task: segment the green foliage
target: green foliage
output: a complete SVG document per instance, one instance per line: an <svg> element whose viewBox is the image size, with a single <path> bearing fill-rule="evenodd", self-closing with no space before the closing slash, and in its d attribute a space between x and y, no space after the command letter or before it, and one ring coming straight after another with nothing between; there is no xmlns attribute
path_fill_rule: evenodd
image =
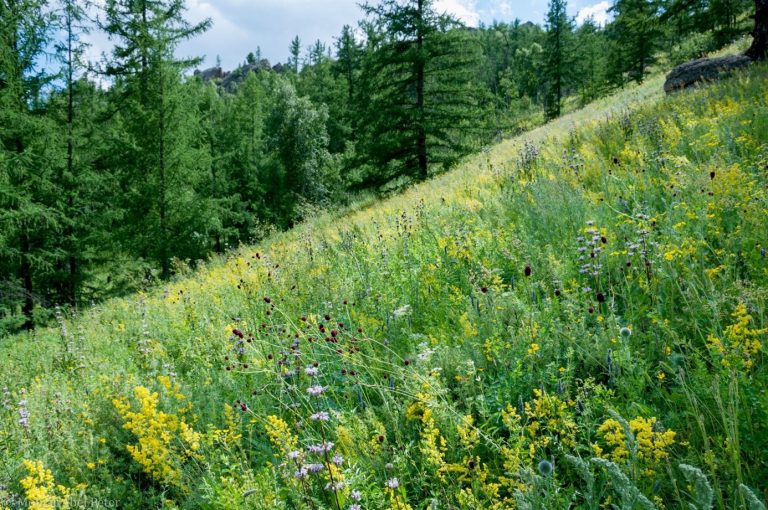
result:
<svg viewBox="0 0 768 510"><path fill-rule="evenodd" d="M472 147L473 121L479 119L477 86L473 79L480 56L480 46L454 19L437 14L430 0L386 0L377 5L366 4L364 8L374 32L369 37L372 47L364 59L359 102L363 107L356 127L362 131L362 152L369 162L379 167L374 174L364 175L359 186L383 185L401 176L423 181L427 178L431 167L449 166Z"/></svg>
<svg viewBox="0 0 768 510"><path fill-rule="evenodd" d="M680 464L679 467L688 483L692 488L691 492L695 503L690 503L689 506L692 510L712 510L714 501L714 492L707 478L700 469L686 464Z"/></svg>
<svg viewBox="0 0 768 510"><path fill-rule="evenodd" d="M574 55L573 22L567 15L567 2L563 0L551 0L546 17L546 36L544 48L544 63L543 72L547 82L547 90L545 104L546 116L550 119L559 116L561 111L561 102L564 95L564 89L569 86L573 79L574 63Z"/></svg>
<svg viewBox="0 0 768 510"><path fill-rule="evenodd" d="M0 350L0 505L31 504L41 493L57 498L118 501L121 507L260 508L426 508L432 505L460 508L661 508L748 508L763 497L758 491L766 477L766 330L765 187L766 65L758 65L717 84L664 98L659 76L463 161L456 170L387 200L362 204L346 215L315 214L305 223L182 273L186 275L136 295L99 304L74 316L61 309L53 327L4 338ZM247 96L263 106L253 112L253 170L263 171L265 157L277 172L289 168L323 168L301 159L301 167L283 164L280 155L323 150L300 135L281 145L273 129L296 129L296 118L321 130L325 120L284 78L263 73L248 78L249 95L229 96L199 82L189 83L194 104L213 114L201 135L217 144L218 170L225 171L230 150L251 150L235 125L248 126Z"/></svg>

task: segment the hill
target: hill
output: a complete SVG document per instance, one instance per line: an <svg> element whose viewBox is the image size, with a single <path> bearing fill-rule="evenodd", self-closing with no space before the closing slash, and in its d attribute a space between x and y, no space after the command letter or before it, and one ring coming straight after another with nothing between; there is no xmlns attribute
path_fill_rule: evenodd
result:
<svg viewBox="0 0 768 510"><path fill-rule="evenodd" d="M768 489L768 401L765 353L768 270L765 256L768 171L768 68L762 63L719 84L663 98L659 76L467 159L459 169L393 197L337 217L327 214L154 292L99 305L71 320L60 317L60 327L4 339L0 345L3 411L0 420L0 508L36 502L40 508L97 504L123 507L284 508L600 508L758 508Z"/></svg>

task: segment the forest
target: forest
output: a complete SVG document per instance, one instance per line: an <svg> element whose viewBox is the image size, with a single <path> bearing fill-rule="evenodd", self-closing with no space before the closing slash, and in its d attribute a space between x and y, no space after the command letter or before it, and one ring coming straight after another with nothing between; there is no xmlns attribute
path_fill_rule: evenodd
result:
<svg viewBox="0 0 768 510"><path fill-rule="evenodd" d="M245 243L252 243L323 211L342 210L352 204L389 193L453 168L462 158L508 136L518 134L634 82L640 82L658 66L679 63L720 47L751 31L753 3L743 0L617 0L611 9L612 20L601 27L590 19L577 26L564 0L552 0L543 24L509 19L473 29L436 10L431 0L370 2L360 6L360 24L345 27L334 41L291 41L289 62L272 64L256 47L235 70L201 69L201 60L176 58L176 46L210 28L210 20L195 25L186 21L184 0L110 0L96 6L81 0L2 0L0 10L0 332L11 332L51 321L57 308L73 309L155 285ZM107 34L114 46L97 61L87 61L85 35L98 31Z"/></svg>

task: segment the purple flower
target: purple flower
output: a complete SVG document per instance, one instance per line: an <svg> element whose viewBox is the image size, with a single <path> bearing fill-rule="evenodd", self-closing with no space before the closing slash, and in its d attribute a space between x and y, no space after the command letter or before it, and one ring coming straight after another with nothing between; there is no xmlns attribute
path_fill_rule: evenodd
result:
<svg viewBox="0 0 768 510"><path fill-rule="evenodd" d="M305 374L311 377L315 377L318 373L318 369L313 366L309 366L305 368Z"/></svg>
<svg viewBox="0 0 768 510"><path fill-rule="evenodd" d="M325 442L320 444L307 446L307 450L311 453L321 453L330 452L334 446L334 442Z"/></svg>
<svg viewBox="0 0 768 510"><path fill-rule="evenodd" d="M334 491L334 492L342 490L344 488L345 484L343 481L339 481L332 484L331 483L327 483L325 487L325 489L330 491Z"/></svg>
<svg viewBox="0 0 768 510"><path fill-rule="evenodd" d="M324 469L324 465L319 463L313 463L311 464L305 465L305 468L311 473L317 473L323 470Z"/></svg>
<svg viewBox="0 0 768 510"><path fill-rule="evenodd" d="M348 507L348 510L361 510L361 506L358 504L353 504Z"/></svg>
<svg viewBox="0 0 768 510"><path fill-rule="evenodd" d="M306 466L302 466L299 470L296 471L294 475L296 479L301 479L306 478L308 474L308 470Z"/></svg>
<svg viewBox="0 0 768 510"><path fill-rule="evenodd" d="M387 480L386 484L389 489L394 490L398 488L399 486L399 482L397 478L396 477L391 479Z"/></svg>
<svg viewBox="0 0 768 510"><path fill-rule="evenodd" d="M360 491L358 490L353 490L350 495L350 497L353 501L358 502L362 499L362 495Z"/></svg>
<svg viewBox="0 0 768 510"><path fill-rule="evenodd" d="M327 412L323 411L318 411L320 412L315 413L310 416L310 419L314 421L328 421L329 419L329 415Z"/></svg>
<svg viewBox="0 0 768 510"><path fill-rule="evenodd" d="M298 451L292 451L287 454L287 455L289 459L293 460L297 459L300 455L300 452Z"/></svg>
<svg viewBox="0 0 768 510"><path fill-rule="evenodd" d="M320 396L324 392L326 388L322 386L318 385L316 385L308 388L307 387L307 392L310 396L314 396L316 397Z"/></svg>
<svg viewBox="0 0 768 510"><path fill-rule="evenodd" d="M339 454L336 454L332 459L333 463L338 466L341 466L343 463L343 456Z"/></svg>

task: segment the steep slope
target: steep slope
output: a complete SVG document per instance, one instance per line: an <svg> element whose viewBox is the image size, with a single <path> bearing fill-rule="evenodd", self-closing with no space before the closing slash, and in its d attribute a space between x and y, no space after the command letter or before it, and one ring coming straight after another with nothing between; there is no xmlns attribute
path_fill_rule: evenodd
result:
<svg viewBox="0 0 768 510"><path fill-rule="evenodd" d="M716 85L665 99L660 76L468 159L457 171L340 217L325 215L154 293L102 304L58 328L3 340L0 349L5 410L0 417L0 503L13 508L14 498L118 502L120 507L354 508L358 490L365 508L525 508L597 507L612 500L623 508L684 505L738 507L767 489L768 401L765 364L767 263L768 68L763 64Z"/></svg>

